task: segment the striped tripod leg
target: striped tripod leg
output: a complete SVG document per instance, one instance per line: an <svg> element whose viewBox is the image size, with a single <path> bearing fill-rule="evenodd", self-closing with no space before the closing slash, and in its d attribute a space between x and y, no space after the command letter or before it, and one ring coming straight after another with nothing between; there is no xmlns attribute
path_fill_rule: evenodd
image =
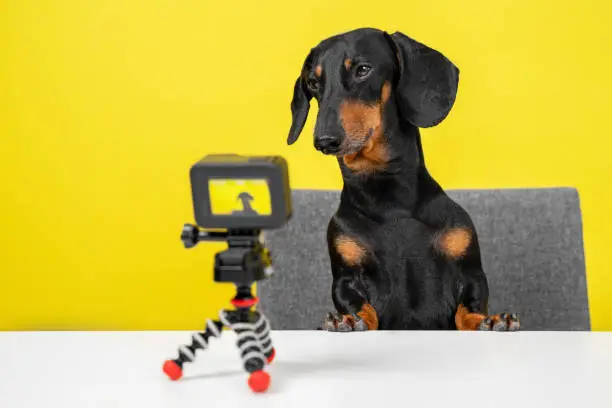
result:
<svg viewBox="0 0 612 408"><path fill-rule="evenodd" d="M257 335L261 345L262 350L267 360L268 364L272 363L274 359L275 355L275 351L270 334L271 330L270 324L268 320L264 314L260 312L256 312L259 316L256 325L255 331Z"/></svg>
<svg viewBox="0 0 612 408"><path fill-rule="evenodd" d="M182 377L183 364L193 362L196 357L196 351L199 349L207 349L209 344L209 339L212 337L220 337L222 332L223 324L221 321L213 320L207 320L206 330L203 332L196 332L192 334L192 340L190 345L181 345L178 349L178 358L172 360L168 360L164 363L163 370L170 379L176 381Z"/></svg>
<svg viewBox="0 0 612 408"><path fill-rule="evenodd" d="M250 374L248 383L251 389L256 392L261 392L266 391L269 386L270 381L270 377L263 369L265 368L266 358L262 350L261 344L255 330L259 322L231 321L232 317L225 311L220 312L220 319L223 324L228 327L236 333L236 344L239 350L244 369Z"/></svg>

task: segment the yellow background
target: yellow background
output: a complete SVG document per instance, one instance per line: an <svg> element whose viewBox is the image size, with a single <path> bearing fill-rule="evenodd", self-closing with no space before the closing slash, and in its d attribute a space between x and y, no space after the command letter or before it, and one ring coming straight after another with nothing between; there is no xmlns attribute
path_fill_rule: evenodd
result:
<svg viewBox="0 0 612 408"><path fill-rule="evenodd" d="M610 57L612 3L604 1L517 0L513 1L385 1L346 0L303 2L280 0L241 1L133 0L67 1L0 0L0 166L2 189L0 204L0 329L194 329L228 303L233 287L212 284L212 255L222 244L184 250L179 239L182 223L193 221L189 183L189 167L206 153L235 151L242 154L284 154L289 161L292 187L340 188L341 181L335 160L318 155L311 146L314 108L302 137L291 149L284 144L290 122L289 105L293 84L308 49L324 37L364 25L401 31L447 54L462 70L456 108L441 126L423 131L427 162L433 174L447 188L478 188L570 185L579 188L584 214L588 284L594 330L612 330L612 269L610 265L612 182L610 104L612 81Z"/></svg>
<svg viewBox="0 0 612 408"><path fill-rule="evenodd" d="M212 215L230 215L235 211L243 211L243 204L239 196L243 192L249 193L253 199L249 201L252 209L260 215L266 216L271 214L271 199L268 185L266 180L262 179L244 180L232 179L228 180L222 179L211 179L208 184L211 208Z"/></svg>

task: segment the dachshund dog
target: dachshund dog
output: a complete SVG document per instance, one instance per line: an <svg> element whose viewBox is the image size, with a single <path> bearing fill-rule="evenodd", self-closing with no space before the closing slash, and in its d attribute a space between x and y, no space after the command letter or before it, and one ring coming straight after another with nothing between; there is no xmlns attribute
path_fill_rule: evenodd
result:
<svg viewBox="0 0 612 408"><path fill-rule="evenodd" d="M426 169L419 129L435 126L447 117L455 101L458 85L459 69L439 52L399 32L392 34L372 28L362 28L327 38L310 50L294 87L291 105L292 122L287 141L289 145L296 142L307 120L311 99L316 99L319 108L314 129L314 147L323 154L336 157L344 183L339 206L329 223L327 237L332 277L331 294L336 311L323 316L322 329L330 331L399 330L479 330L516 331L520 325L516 313L488 314L488 282L482 267L477 233L469 214L447 195Z"/></svg>

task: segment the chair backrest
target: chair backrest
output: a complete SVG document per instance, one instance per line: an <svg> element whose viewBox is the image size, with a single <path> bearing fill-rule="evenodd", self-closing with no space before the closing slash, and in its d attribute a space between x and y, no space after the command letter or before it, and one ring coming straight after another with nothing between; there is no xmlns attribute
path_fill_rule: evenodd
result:
<svg viewBox="0 0 612 408"><path fill-rule="evenodd" d="M570 188L540 189L452 190L447 193L468 211L474 221L481 246L484 268L490 284L490 313L511 311L520 313L523 330L590 330L589 308L587 297L581 212L577 190ZM275 276L258 284L257 292L261 300L261 307L275 329L284 330L314 329L319 327L325 312L333 310L331 298L331 276L326 241L327 225L339 202L340 191L294 190L292 194L294 214L290 222L281 229L266 232L266 240L273 256Z"/></svg>

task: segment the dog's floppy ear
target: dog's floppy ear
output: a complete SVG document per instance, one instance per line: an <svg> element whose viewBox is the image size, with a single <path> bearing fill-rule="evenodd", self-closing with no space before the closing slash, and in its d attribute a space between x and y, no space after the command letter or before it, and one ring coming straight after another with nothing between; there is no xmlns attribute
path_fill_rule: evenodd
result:
<svg viewBox="0 0 612 408"><path fill-rule="evenodd" d="M296 141L300 135L307 119L310 107L310 100L312 99L312 95L309 91L306 85L305 75L308 71L312 60L313 51L311 50L304 62L299 76L295 82L293 96L291 104L292 122L287 140L287 144L290 145Z"/></svg>
<svg viewBox="0 0 612 408"><path fill-rule="evenodd" d="M434 126L444 120L454 105L457 92L459 76L459 70L452 62L439 52L420 43L400 32L396 32L391 35L386 35L397 57L399 68L399 77L396 83L396 96L402 116L417 127L425 128Z"/></svg>

